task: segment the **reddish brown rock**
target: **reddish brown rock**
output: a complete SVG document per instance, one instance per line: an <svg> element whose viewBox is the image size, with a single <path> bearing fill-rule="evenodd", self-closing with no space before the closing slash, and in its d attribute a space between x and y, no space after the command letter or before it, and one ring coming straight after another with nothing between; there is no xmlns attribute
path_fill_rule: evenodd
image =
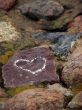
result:
<svg viewBox="0 0 82 110"><path fill-rule="evenodd" d="M3 110L62 110L64 103L64 95L59 92L55 92L43 89L38 88L40 89L35 89L27 90L19 94L8 100L5 106L5 109Z"/></svg>
<svg viewBox="0 0 82 110"><path fill-rule="evenodd" d="M0 0L0 9L7 10L8 10L14 5L17 0Z"/></svg>
<svg viewBox="0 0 82 110"><path fill-rule="evenodd" d="M73 21L69 23L68 28L68 32L74 32L74 33L78 32L82 32L82 15L77 17L73 20Z"/></svg>
<svg viewBox="0 0 82 110"><path fill-rule="evenodd" d="M58 82L59 80L59 78L57 74L56 73L56 69L54 65L53 60L54 57L52 53L48 48L43 48L43 47L41 48L36 48L28 49L21 51L13 56L5 66L4 65L2 69L3 75L3 76L5 87L15 87L27 84L36 84L44 82Z"/></svg>
<svg viewBox="0 0 82 110"><path fill-rule="evenodd" d="M4 97L8 96L7 95L3 89L1 87L0 90L0 98Z"/></svg>
<svg viewBox="0 0 82 110"><path fill-rule="evenodd" d="M79 54L81 55L74 57L76 58L73 58L69 61L68 61L63 70L62 75L62 80L63 80L66 85L67 83L67 86L74 86L79 84L82 83L82 54Z"/></svg>

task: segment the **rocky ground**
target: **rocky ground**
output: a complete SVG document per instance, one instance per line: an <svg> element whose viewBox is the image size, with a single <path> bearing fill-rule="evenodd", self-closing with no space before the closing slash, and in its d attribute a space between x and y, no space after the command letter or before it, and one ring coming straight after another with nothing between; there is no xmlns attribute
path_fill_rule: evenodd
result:
<svg viewBox="0 0 82 110"><path fill-rule="evenodd" d="M0 0L0 110L82 110L82 0L27 0Z"/></svg>

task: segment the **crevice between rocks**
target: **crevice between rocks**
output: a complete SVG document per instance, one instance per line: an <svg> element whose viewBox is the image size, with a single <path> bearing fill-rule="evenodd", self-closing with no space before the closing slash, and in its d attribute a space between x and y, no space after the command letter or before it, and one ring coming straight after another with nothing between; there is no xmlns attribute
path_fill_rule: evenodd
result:
<svg viewBox="0 0 82 110"><path fill-rule="evenodd" d="M4 65L0 64L0 81L1 79L0 83L0 87L4 88L4 81L2 75L2 66Z"/></svg>

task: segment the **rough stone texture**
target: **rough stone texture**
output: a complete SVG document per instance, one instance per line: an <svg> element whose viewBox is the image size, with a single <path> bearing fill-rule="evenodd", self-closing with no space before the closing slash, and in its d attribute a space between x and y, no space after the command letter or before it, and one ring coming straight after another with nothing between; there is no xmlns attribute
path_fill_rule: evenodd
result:
<svg viewBox="0 0 82 110"><path fill-rule="evenodd" d="M62 80L63 80L66 85L67 83L67 86L72 86L72 87L81 83L82 83L82 54L80 54L80 55L76 57L71 59L71 60L68 61L63 70L62 75Z"/></svg>
<svg viewBox="0 0 82 110"><path fill-rule="evenodd" d="M81 110L82 108L82 92L81 92L77 94L68 105L70 108L76 110L76 109Z"/></svg>
<svg viewBox="0 0 82 110"><path fill-rule="evenodd" d="M68 32L74 33L81 32L82 32L82 16L77 16L79 17L76 17L73 21L68 24Z"/></svg>
<svg viewBox="0 0 82 110"><path fill-rule="evenodd" d="M11 7L12 9L12 7L15 3L17 0L0 0L0 9L7 10L9 10Z"/></svg>
<svg viewBox="0 0 82 110"><path fill-rule="evenodd" d="M58 83L52 85L48 85L48 89L52 91L60 92L66 96L69 97L73 96L73 94L71 90L69 89L64 88L63 86Z"/></svg>
<svg viewBox="0 0 82 110"><path fill-rule="evenodd" d="M0 42L9 41L13 40L13 41L19 38L20 34L21 33L17 32L15 27L13 26L12 25L11 20L10 22L8 18L7 17L6 21L4 17L3 20L0 20L0 28L1 26L0 31ZM8 19L8 23L7 21Z"/></svg>
<svg viewBox="0 0 82 110"><path fill-rule="evenodd" d="M0 98L7 97L7 95L3 89L1 87L0 89Z"/></svg>
<svg viewBox="0 0 82 110"><path fill-rule="evenodd" d="M82 92L82 83L77 85L76 85L71 88L72 93L75 95L76 95L81 92Z"/></svg>
<svg viewBox="0 0 82 110"><path fill-rule="evenodd" d="M37 84L43 82L58 82L59 80L59 78L57 74L56 73L56 69L53 63L53 57L54 57L52 53L49 49L45 48L31 48L33 49L28 49L21 51L13 56L5 66L3 66L2 73L3 71L3 76L5 87L13 87L20 86L26 84L35 84L33 83Z"/></svg>
<svg viewBox="0 0 82 110"><path fill-rule="evenodd" d="M47 40L51 42L52 43L54 44L50 46L56 56L58 56L60 59L65 60L67 57L73 50L76 43L77 39L79 39L81 35L81 33L75 34L62 33L60 32L56 33L44 32L35 32L37 33L33 33L32 36L33 38L43 40Z"/></svg>
<svg viewBox="0 0 82 110"><path fill-rule="evenodd" d="M82 13L82 3L81 5L80 0L67 0L69 1L63 0L57 0L58 3L59 1L60 5L61 3L63 7L64 5L65 10L63 14L61 15L63 16L61 16L57 19L53 21L48 22L50 21L46 22L48 21L45 22L44 20L44 24L42 21L41 25L42 23L42 28L47 30L60 29L61 31L61 29L65 30L66 29L66 25L71 21L78 15L81 13Z"/></svg>
<svg viewBox="0 0 82 110"><path fill-rule="evenodd" d="M54 0L36 0L36 1L29 3L19 6L18 10L19 9L20 9L22 13L23 14L27 16L29 16L34 19L38 19L37 20L42 18L46 19L45 18L49 19L53 19L59 16L63 13L64 9L62 6L63 5L61 5L57 2L52 1Z"/></svg>
<svg viewBox="0 0 82 110"><path fill-rule="evenodd" d="M15 51L16 53L16 51L21 49L27 46L28 47L34 46L35 45L34 41L30 38L29 39L29 35L27 36L22 35L19 29L15 27L15 26L12 21L4 12L0 12L0 63L5 64L7 62L10 57L11 56L12 56Z"/></svg>
<svg viewBox="0 0 82 110"><path fill-rule="evenodd" d="M69 59L79 56L81 53L82 55L82 36L81 38L77 40L76 48L75 49L72 53Z"/></svg>
<svg viewBox="0 0 82 110"><path fill-rule="evenodd" d="M2 110L5 110L6 107L6 110L28 110L26 109L31 110L62 110L64 103L64 95L62 93L58 92L49 91L44 89L39 89L41 88L37 89L27 90L13 97L14 98L9 99L5 105L4 109Z"/></svg>
<svg viewBox="0 0 82 110"><path fill-rule="evenodd" d="M10 10L8 13L8 14L11 18L13 22L16 26L17 27L21 30L22 34L23 32L25 37L26 35L27 37L28 33L29 31L30 33L34 31L35 33L36 31L41 29L41 27L39 23L40 22L35 22L35 21L28 18L22 15L20 11L16 9L14 10Z"/></svg>

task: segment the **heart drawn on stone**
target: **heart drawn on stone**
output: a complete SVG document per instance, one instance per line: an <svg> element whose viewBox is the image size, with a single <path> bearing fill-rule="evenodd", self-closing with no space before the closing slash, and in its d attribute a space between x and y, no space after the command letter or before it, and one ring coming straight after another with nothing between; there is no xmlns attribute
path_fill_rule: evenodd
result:
<svg viewBox="0 0 82 110"><path fill-rule="evenodd" d="M47 62L46 58L38 57L35 58L31 60L25 59L19 59L14 62L14 66L24 71L29 72L34 75L43 71L46 67L46 62ZM21 62L23 62L21 63L27 62L25 63L29 65L34 63L37 59L38 59L44 62L40 68L35 70L28 69L23 67L22 64L18 66L17 64Z"/></svg>

